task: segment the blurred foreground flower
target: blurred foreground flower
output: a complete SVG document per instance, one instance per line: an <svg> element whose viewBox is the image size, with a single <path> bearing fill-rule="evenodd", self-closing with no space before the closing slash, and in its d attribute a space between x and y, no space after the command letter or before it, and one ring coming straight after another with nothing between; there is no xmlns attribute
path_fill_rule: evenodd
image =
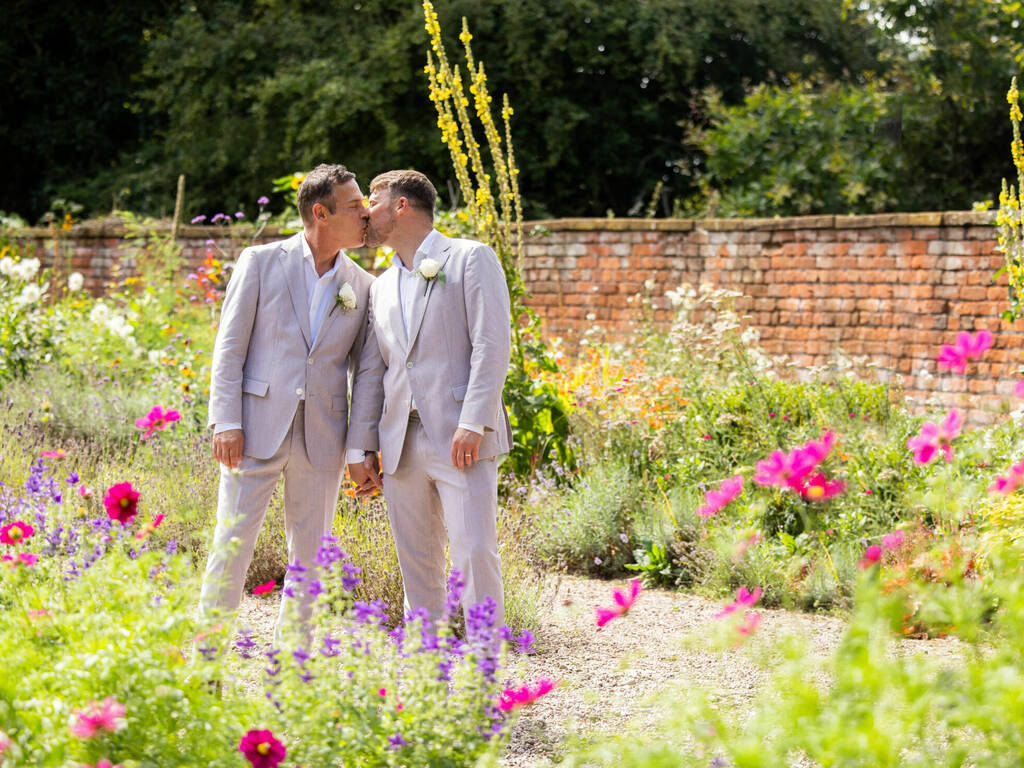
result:
<svg viewBox="0 0 1024 768"><path fill-rule="evenodd" d="M705 495L705 504L697 510L697 514L702 517L709 517L714 515L738 497L744 488L744 479L742 475L738 474L731 478L724 480L717 490L708 490Z"/></svg>
<svg viewBox="0 0 1024 768"><path fill-rule="evenodd" d="M616 589L613 594L616 605L610 608L596 607L597 621L597 626L602 627L614 618L619 617L626 614L635 602L642 588L640 579L633 579L630 583L630 592L628 596Z"/></svg>
<svg viewBox="0 0 1024 768"><path fill-rule="evenodd" d="M507 688L502 692L498 706L500 710L508 712L522 706L533 702L550 692L557 685L556 681L546 678L542 678L533 684L526 684L519 688Z"/></svg>
<svg viewBox="0 0 1024 768"><path fill-rule="evenodd" d="M997 476L987 489L990 493L1008 496L1018 487L1024 482L1024 461L1011 466L1006 476Z"/></svg>
<svg viewBox="0 0 1024 768"><path fill-rule="evenodd" d="M940 450L944 453L947 462L951 462L953 453L951 442L960 435L964 417L954 408L947 415L941 424L930 421L923 422L918 435L908 438L907 447L914 452L914 460L919 464L929 464Z"/></svg>
<svg viewBox="0 0 1024 768"><path fill-rule="evenodd" d="M29 538L34 534L34 529L32 525L28 523L20 521L15 522L7 525L0 529L0 543L7 545L16 545Z"/></svg>
<svg viewBox="0 0 1024 768"><path fill-rule="evenodd" d="M85 739L90 739L104 732L115 732L123 729L127 725L124 716L127 709L112 697L107 697L101 702L91 701L83 708L74 712L70 729L73 735Z"/></svg>
<svg viewBox="0 0 1024 768"><path fill-rule="evenodd" d="M284 759L286 755L286 750L283 744L268 730L249 730L239 743L239 749L254 768L276 768Z"/></svg>
<svg viewBox="0 0 1024 768"><path fill-rule="evenodd" d="M252 594L257 596L267 594L273 591L276 586L276 580L272 580L257 586L252 589Z"/></svg>
<svg viewBox="0 0 1024 768"><path fill-rule="evenodd" d="M947 369L964 374L968 360L979 360L992 345L993 339L991 332L984 329L973 335L965 331L959 332L954 345L943 345L937 358L940 369Z"/></svg>
<svg viewBox="0 0 1024 768"><path fill-rule="evenodd" d="M744 610L751 607L758 602L763 593L762 589L758 587L752 592L748 591L745 587L740 587L737 592L736 600L714 615L715 619L723 618L739 610Z"/></svg>

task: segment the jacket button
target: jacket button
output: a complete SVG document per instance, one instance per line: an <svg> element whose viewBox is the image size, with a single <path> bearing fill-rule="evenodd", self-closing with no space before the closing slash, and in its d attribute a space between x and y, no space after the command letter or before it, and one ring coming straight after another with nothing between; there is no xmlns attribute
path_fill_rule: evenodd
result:
<svg viewBox="0 0 1024 768"><path fill-rule="evenodd" d="M296 395L301 396L303 395L303 389L301 388L297 388L296 391Z"/></svg>
<svg viewBox="0 0 1024 768"><path fill-rule="evenodd" d="M307 362L308 362L308 365L313 365L314 363L314 359L311 357L310 357Z"/></svg>
<svg viewBox="0 0 1024 768"><path fill-rule="evenodd" d="M407 368L410 369L414 367L414 363L412 362L407 362Z"/></svg>

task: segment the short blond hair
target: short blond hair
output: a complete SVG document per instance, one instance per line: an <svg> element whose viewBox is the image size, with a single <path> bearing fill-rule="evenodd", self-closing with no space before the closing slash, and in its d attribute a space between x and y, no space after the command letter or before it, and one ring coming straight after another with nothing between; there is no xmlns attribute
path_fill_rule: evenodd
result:
<svg viewBox="0 0 1024 768"><path fill-rule="evenodd" d="M370 183L370 193L386 190L392 197L396 196L405 197L413 207L417 207L433 216L435 211L437 192L434 186L425 175L420 172L411 169L407 170L392 170L378 175Z"/></svg>

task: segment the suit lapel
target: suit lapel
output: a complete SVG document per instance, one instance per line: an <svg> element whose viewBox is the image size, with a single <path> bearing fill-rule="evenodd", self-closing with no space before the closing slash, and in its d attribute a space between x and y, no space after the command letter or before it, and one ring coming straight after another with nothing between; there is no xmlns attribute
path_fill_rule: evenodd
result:
<svg viewBox="0 0 1024 768"><path fill-rule="evenodd" d="M408 343L406 348L411 350L415 343L429 300L440 277L435 278L424 284L424 279L417 274L413 284L415 291L412 308ZM434 250L438 253L437 259L440 264L439 272L443 271L451 255L451 244L449 238L443 238L438 249Z"/></svg>
<svg viewBox="0 0 1024 768"><path fill-rule="evenodd" d="M350 311L356 311L362 308L357 306L355 310L347 310L337 304L336 298L341 287L348 279L349 273L347 269L349 258L343 249L338 255L337 268L332 278L331 298L316 338L313 343L312 351L320 346L322 339L328 336L330 327L343 315Z"/></svg>
<svg viewBox="0 0 1024 768"><path fill-rule="evenodd" d="M309 321L309 305L306 282L305 263L302 254L302 245L299 239L304 235L300 232L294 239L279 251L279 259L285 272L287 285L295 314L308 350L310 343L311 333Z"/></svg>

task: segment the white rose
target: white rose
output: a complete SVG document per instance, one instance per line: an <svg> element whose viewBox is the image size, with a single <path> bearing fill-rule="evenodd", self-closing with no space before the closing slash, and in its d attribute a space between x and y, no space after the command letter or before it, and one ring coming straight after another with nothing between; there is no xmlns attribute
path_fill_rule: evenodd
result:
<svg viewBox="0 0 1024 768"><path fill-rule="evenodd" d="M92 309L89 316L90 322L97 325L101 325L105 324L110 315L109 308L102 302L97 302Z"/></svg>
<svg viewBox="0 0 1024 768"><path fill-rule="evenodd" d="M68 278L68 290L71 292L76 292L82 289L84 285L84 276L78 272L73 272Z"/></svg>
<svg viewBox="0 0 1024 768"><path fill-rule="evenodd" d="M432 258L424 258L421 262L418 268L419 273L426 279L429 280L433 278L439 273L440 265L438 261Z"/></svg>
<svg viewBox="0 0 1024 768"><path fill-rule="evenodd" d="M357 308L357 299L354 290L350 284L346 282L341 287L338 292L337 297L338 301L345 310Z"/></svg>

